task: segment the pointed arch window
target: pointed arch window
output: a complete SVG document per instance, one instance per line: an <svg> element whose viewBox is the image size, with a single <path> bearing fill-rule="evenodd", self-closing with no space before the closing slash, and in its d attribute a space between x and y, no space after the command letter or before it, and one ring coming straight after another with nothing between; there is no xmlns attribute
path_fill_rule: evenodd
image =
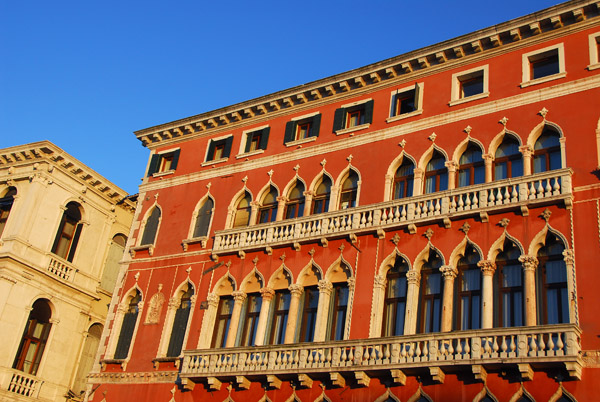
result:
<svg viewBox="0 0 600 402"><path fill-rule="evenodd" d="M124 314L121 328L115 352L114 357L116 359L125 359L128 355L139 312L139 304L141 301L141 293L136 289L134 294L130 297L125 314Z"/></svg>
<svg viewBox="0 0 600 402"><path fill-rule="evenodd" d="M458 274L455 283L455 294L458 301L454 304L457 309L455 316L456 317L455 328L459 330L469 330L481 328L481 320L482 304L481 300L482 294L482 280L481 269L476 265L480 260L480 255L470 242L465 249L464 255L458 262L457 266Z"/></svg>
<svg viewBox="0 0 600 402"><path fill-rule="evenodd" d="M547 233L545 245L538 252L538 266L536 270L538 289L538 304L542 307L537 311L541 316L539 321L543 324L557 324L569 322L569 311L567 277L567 268L562 253L564 249L563 243L557 236L550 232Z"/></svg>
<svg viewBox="0 0 600 402"><path fill-rule="evenodd" d="M167 351L167 356L172 357L176 357L180 355L182 348L187 328L190 313L192 304L192 297L194 294L194 288L188 283L186 292L185 290L181 296L179 305L175 313L171 334Z"/></svg>
<svg viewBox="0 0 600 402"><path fill-rule="evenodd" d="M146 245L150 245L154 244L161 216L161 209L155 206L152 211L146 222L140 245L142 246Z"/></svg>
<svg viewBox="0 0 600 402"><path fill-rule="evenodd" d="M285 219L290 219L300 217L302 217L304 212L305 200L304 194L305 190L304 184L297 180L296 184L289 193L288 198L289 199L286 203L285 215Z"/></svg>
<svg viewBox="0 0 600 402"><path fill-rule="evenodd" d="M274 308L272 318L271 332L269 342L271 344L283 344L284 342L285 334L288 318L291 299L291 295L288 289L284 289L275 291L274 300Z"/></svg>
<svg viewBox="0 0 600 402"><path fill-rule="evenodd" d="M245 316L241 341L241 346L252 346L256 345L256 337L260 312L262 304L262 298L260 293L251 293L247 295L246 304Z"/></svg>
<svg viewBox="0 0 600 402"><path fill-rule="evenodd" d="M333 283L332 298L331 319L329 323L330 336L330 340L343 340L344 338L345 327L349 297L349 288L347 282Z"/></svg>
<svg viewBox="0 0 600 402"><path fill-rule="evenodd" d="M426 165L425 180L425 193L427 194L446 190L448 187L448 173L447 168L445 165L446 160L443 154L435 149L430 160Z"/></svg>
<svg viewBox="0 0 600 402"><path fill-rule="evenodd" d="M233 297L229 295L230 296L220 296L219 302L213 335L211 344L211 348L223 348L225 345L230 325L234 303Z"/></svg>
<svg viewBox="0 0 600 402"><path fill-rule="evenodd" d="M441 325L442 299L443 295L442 275L439 269L443 264L443 260L439 253L434 248L430 248L428 260L421 268L421 279L419 308L420 312L418 315L420 332L422 333L439 332Z"/></svg>
<svg viewBox="0 0 600 402"><path fill-rule="evenodd" d="M8 190L0 200L0 237L1 237L5 226L9 216L12 206L14 202L14 197L16 196L17 192L16 188L10 186Z"/></svg>
<svg viewBox="0 0 600 402"><path fill-rule="evenodd" d="M523 278L523 272L522 265L518 259L521 255L521 251L515 243L506 238L502 251L496 257L495 285L496 303L494 303L495 315L495 326L508 327L520 326L524 325Z"/></svg>
<svg viewBox="0 0 600 402"><path fill-rule="evenodd" d="M207 197L205 201L202 204L198 211L194 228L193 237L195 238L208 236L208 233L214 209L214 202L211 197Z"/></svg>
<svg viewBox="0 0 600 402"><path fill-rule="evenodd" d="M560 137L559 133L551 127L546 127L540 136L536 141L534 145L533 164L534 173L538 173L562 168L560 141L559 142Z"/></svg>
<svg viewBox="0 0 600 402"><path fill-rule="evenodd" d="M350 170L348 176L344 181L341 188L339 209L345 209L355 207L356 205L358 194L358 174L354 170Z"/></svg>
<svg viewBox="0 0 600 402"><path fill-rule="evenodd" d="M127 240L127 237L123 234L116 234L113 238L109 248L100 284L101 288L106 290L112 292L114 289L119 271L119 262L123 255Z"/></svg>
<svg viewBox="0 0 600 402"><path fill-rule="evenodd" d="M414 165L412 161L408 158L404 157L402 163L396 171L394 178L394 182L393 195L394 199L399 199L412 196L413 192L414 176Z"/></svg>
<svg viewBox="0 0 600 402"><path fill-rule="evenodd" d="M328 176L324 175L321 182L317 187L313 199L312 209L311 214L316 214L324 212L328 212L330 197L331 187L332 183Z"/></svg>
<svg viewBox="0 0 600 402"><path fill-rule="evenodd" d="M51 327L50 321L52 312L49 303L43 299L39 299L34 302L26 324L18 351L13 366L14 369L20 370L28 374L36 375L48 338Z"/></svg>
<svg viewBox="0 0 600 402"><path fill-rule="evenodd" d="M523 164L522 155L519 149L519 142L513 135L505 135L502 142L495 152L494 163L494 180L499 180L508 178L519 177L523 175Z"/></svg>
<svg viewBox="0 0 600 402"><path fill-rule="evenodd" d="M251 203L252 199L249 193L246 191L244 197L237 203L235 213L233 227L241 227L248 226L251 212Z"/></svg>
<svg viewBox="0 0 600 402"><path fill-rule="evenodd" d="M273 222L276 220L278 205L277 199L278 195L277 189L270 185L270 190L265 196L262 201L262 204L259 210L259 223L264 223Z"/></svg>
<svg viewBox="0 0 600 402"><path fill-rule="evenodd" d="M404 258L397 256L395 260L394 266L389 269L386 276L386 285L383 316L384 318L384 324L382 327L382 336L396 336L404 334L404 324L406 308L407 284L407 279L406 275L409 269L409 265Z"/></svg>
<svg viewBox="0 0 600 402"><path fill-rule="evenodd" d="M300 337L299 342L312 342L314 338L314 334L316 323L318 306L319 296L319 291L317 286L304 287L304 300L302 314L302 320L300 328Z"/></svg>
<svg viewBox="0 0 600 402"><path fill-rule="evenodd" d="M72 263L83 225L81 221L82 216L79 204L70 201L67 205L62 217L54 243L52 249L52 253Z"/></svg>
<svg viewBox="0 0 600 402"><path fill-rule="evenodd" d="M483 161L481 148L472 142L470 142L466 150L464 151L459 160L458 179L458 185L459 187L483 183L485 182L485 166Z"/></svg>

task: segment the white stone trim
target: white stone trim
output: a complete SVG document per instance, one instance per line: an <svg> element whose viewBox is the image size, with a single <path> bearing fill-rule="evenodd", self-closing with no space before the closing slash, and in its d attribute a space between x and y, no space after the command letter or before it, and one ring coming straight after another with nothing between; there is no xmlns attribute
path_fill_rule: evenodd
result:
<svg viewBox="0 0 600 402"><path fill-rule="evenodd" d="M234 137L233 134L228 134L213 138L210 138L206 146L205 154L203 159L204 161L201 165L201 166L205 166L220 162L222 162L228 160L229 156L215 160L209 161L207 161L208 154L210 147L210 145L214 142L222 140L225 140L230 137Z"/></svg>
<svg viewBox="0 0 600 402"><path fill-rule="evenodd" d="M316 139L319 137L313 136L312 137L308 137L303 139L286 142L284 145L287 147L297 146L303 144L316 141Z"/></svg>
<svg viewBox="0 0 600 402"><path fill-rule="evenodd" d="M263 149L259 149L245 153L242 152L235 156L236 159L246 158L247 157L264 153L265 150Z"/></svg>
<svg viewBox="0 0 600 402"><path fill-rule="evenodd" d="M453 74L451 84L451 99L448 105L452 106L475 100L484 98L489 96L489 64L479 66ZM477 75L478 73L482 73L483 89L482 93L467 97L463 97L460 92L460 87L461 79Z"/></svg>
<svg viewBox="0 0 600 402"><path fill-rule="evenodd" d="M297 117L291 118L290 121L298 121L310 118L320 114L322 114L318 111L302 115Z"/></svg>
<svg viewBox="0 0 600 402"><path fill-rule="evenodd" d="M423 104L424 82L418 82L413 85L394 90L390 94L390 99L389 116L386 120L387 123L389 123L419 115L423 113ZM402 114L393 116L394 104L394 98L396 95L411 91L411 90L415 90L415 103L416 109L412 112Z"/></svg>
<svg viewBox="0 0 600 402"><path fill-rule="evenodd" d="M203 162L201 164L202 167L213 165L224 162L228 161L229 159L230 158L227 157L216 160L215 160Z"/></svg>
<svg viewBox="0 0 600 402"><path fill-rule="evenodd" d="M367 123L360 125L346 128L339 130L335 132L336 135L340 135L362 130L364 129L368 129L370 127L370 123Z"/></svg>
<svg viewBox="0 0 600 402"><path fill-rule="evenodd" d="M374 99L370 98L367 98L365 99L361 99L361 100L346 104L339 106L339 108L349 108L363 104L364 104Z"/></svg>
<svg viewBox="0 0 600 402"><path fill-rule="evenodd" d="M555 45L550 46L523 54L522 57L522 81L520 85L522 88L566 77L564 46L563 42ZM531 79L530 70L531 58L546 52L552 51L553 50L558 50L559 68L559 73L536 79Z"/></svg>
<svg viewBox="0 0 600 402"><path fill-rule="evenodd" d="M587 67L588 70L594 70L600 68L600 56L598 53L598 44L600 41L600 32L596 32L589 35L589 45L590 63Z"/></svg>

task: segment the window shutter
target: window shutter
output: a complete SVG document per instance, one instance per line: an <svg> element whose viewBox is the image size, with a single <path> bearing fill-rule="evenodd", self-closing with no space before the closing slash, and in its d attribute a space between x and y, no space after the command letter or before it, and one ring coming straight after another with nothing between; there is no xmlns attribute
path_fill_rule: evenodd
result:
<svg viewBox="0 0 600 402"><path fill-rule="evenodd" d="M117 345L114 356L115 359L125 359L128 354L130 345L137 320L138 313L137 312L133 313L126 313L124 316L120 333Z"/></svg>
<svg viewBox="0 0 600 402"><path fill-rule="evenodd" d="M246 142L245 146L244 153L246 153L250 151L251 144L254 133L253 132L251 133L246 134Z"/></svg>
<svg viewBox="0 0 600 402"><path fill-rule="evenodd" d="M180 153L180 149L177 150L173 152L173 157L171 165L171 170L175 170L177 166Z"/></svg>
<svg viewBox="0 0 600 402"><path fill-rule="evenodd" d="M295 140L296 122L294 121L288 121L286 125L284 140L284 143L290 142Z"/></svg>
<svg viewBox="0 0 600 402"><path fill-rule="evenodd" d="M223 157L228 158L230 154L233 140L233 136L231 136L226 139L224 150L223 153Z"/></svg>
<svg viewBox="0 0 600 402"><path fill-rule="evenodd" d="M414 109L417 110L421 107L419 107L420 102L421 90L420 86L417 84L415 84L414 97Z"/></svg>
<svg viewBox="0 0 600 402"><path fill-rule="evenodd" d="M312 128L311 138L312 137L318 137L319 135L320 126L321 120L321 114L318 114L313 117Z"/></svg>
<svg viewBox="0 0 600 402"><path fill-rule="evenodd" d="M176 310L175 318L173 324L170 340L168 347L167 354L168 357L177 357L181 352L182 347L190 311L189 307L185 308L180 308Z"/></svg>
<svg viewBox="0 0 600 402"><path fill-rule="evenodd" d="M76 249L81 233L83 225L82 223L78 223L76 229L73 239L71 243L70 249L67 257L67 261L72 262L73 260Z"/></svg>
<svg viewBox="0 0 600 402"><path fill-rule="evenodd" d="M58 246L62 233L63 229L66 219L66 214L63 213L57 232L52 248L52 253L56 253L57 251Z"/></svg>
<svg viewBox="0 0 600 402"><path fill-rule="evenodd" d="M155 154L153 155L152 155L148 171L147 176L150 176L157 172L158 170L159 163L160 159L160 155L159 154Z"/></svg>
<svg viewBox="0 0 600 402"><path fill-rule="evenodd" d="M345 124L346 114L346 109L344 108L340 108L335 111L334 118L333 128L333 132L343 129Z"/></svg>
<svg viewBox="0 0 600 402"><path fill-rule="evenodd" d="M374 103L373 99L365 104L365 124L367 124L372 123L373 113L373 109Z"/></svg>
<svg viewBox="0 0 600 402"><path fill-rule="evenodd" d="M202 237L208 235L208 230L212 215L212 212L214 204L212 199L208 198L199 210L197 218L194 232L193 237Z"/></svg>
<svg viewBox="0 0 600 402"><path fill-rule="evenodd" d="M270 130L270 127L267 127L262 130L260 142L259 147L261 149L266 150L267 147Z"/></svg>
<svg viewBox="0 0 600 402"><path fill-rule="evenodd" d="M209 146L207 154L206 161L211 161L214 159L215 147L215 141L213 140L211 140L209 144Z"/></svg>
<svg viewBox="0 0 600 402"><path fill-rule="evenodd" d="M154 243L160 217L160 210L156 207L152 212L149 218L147 219L142 238L141 245L149 245Z"/></svg>

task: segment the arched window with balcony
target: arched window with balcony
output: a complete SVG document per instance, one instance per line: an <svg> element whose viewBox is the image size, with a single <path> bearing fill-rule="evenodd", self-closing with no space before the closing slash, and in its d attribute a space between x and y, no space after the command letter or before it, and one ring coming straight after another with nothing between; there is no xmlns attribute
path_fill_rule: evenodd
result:
<svg viewBox="0 0 600 402"><path fill-rule="evenodd" d="M168 345L166 356L172 357L176 357L180 355L187 330L190 313L192 306L194 291L193 286L188 282L184 288L180 289L177 296L178 304L177 308L175 312Z"/></svg>
<svg viewBox="0 0 600 402"><path fill-rule="evenodd" d="M353 169L349 169L348 175L342 183L340 191L340 196L339 209L345 209L354 207L357 205L358 193L358 186L359 178L357 173Z"/></svg>
<svg viewBox="0 0 600 402"><path fill-rule="evenodd" d="M150 213L147 217L144 227L141 241L139 246L146 246L155 244L157 233L161 218L161 211L158 206L154 206Z"/></svg>
<svg viewBox="0 0 600 402"><path fill-rule="evenodd" d="M297 180L295 186L289 191L288 196L288 200L285 206L285 219L289 219L301 217L303 216L305 204L305 199L304 195L305 189L304 184L299 180Z"/></svg>
<svg viewBox="0 0 600 402"><path fill-rule="evenodd" d="M278 191L275 187L271 185L268 192L264 196L261 202L258 215L258 223L262 223L275 222L277 215L278 203L277 199L278 195Z"/></svg>
<svg viewBox="0 0 600 402"><path fill-rule="evenodd" d="M446 158L441 152L436 149L434 149L432 156L426 166L425 173L425 194L428 194L440 191L445 191L448 187L448 171L446 165Z"/></svg>
<svg viewBox="0 0 600 402"><path fill-rule="evenodd" d="M386 277L386 284L383 314L383 323L381 336L396 336L404 334L406 306L407 302L407 273L409 269L409 264L402 256L396 256L394 264L387 272Z"/></svg>
<svg viewBox="0 0 600 402"><path fill-rule="evenodd" d="M81 221L82 217L82 214L80 205L74 202L69 202L67 205L60 222L59 226L52 249L52 253L72 263L74 257L78 242L81 235L83 224Z"/></svg>
<svg viewBox="0 0 600 402"><path fill-rule="evenodd" d="M303 292L300 305L300 313L299 342L312 342L314 339L319 301L319 292L318 283L322 278L321 270L315 264L310 264L300 273L298 282L303 288Z"/></svg>
<svg viewBox="0 0 600 402"><path fill-rule="evenodd" d="M39 299L34 302L25 327L17 354L13 364L13 368L32 375L36 375L44 352L51 328L50 320L52 315L52 311L49 302L44 299Z"/></svg>
<svg viewBox="0 0 600 402"><path fill-rule="evenodd" d="M251 206L252 198L249 192L245 190L243 197L240 198L235 207L233 223L232 227L244 227L249 225L249 223L251 212Z"/></svg>
<svg viewBox="0 0 600 402"><path fill-rule="evenodd" d="M219 298L219 301L216 314L215 323L211 344L211 348L224 348L226 343L227 338L233 311L234 301L232 295L224 295Z"/></svg>
<svg viewBox="0 0 600 402"><path fill-rule="evenodd" d="M485 182L485 166L481 148L475 143L470 141L466 149L459 158L458 177L458 187L460 187L483 183Z"/></svg>
<svg viewBox="0 0 600 402"><path fill-rule="evenodd" d="M316 214L324 212L328 212L329 209L330 197L332 182L328 176L324 174L321 181L316 187L313 198L312 203L312 207L311 214Z"/></svg>
<svg viewBox="0 0 600 402"><path fill-rule="evenodd" d="M511 327L524 325L524 302L523 297L524 291L523 282L524 284L522 264L518 259L522 253L520 248L510 239L506 238L504 242L502 250L496 257L496 265L494 287L495 300L494 305L495 318L494 326L499 327Z"/></svg>
<svg viewBox="0 0 600 402"><path fill-rule="evenodd" d="M421 276L420 283L418 312L418 326L420 333L440 332L441 327L441 320L443 291L442 274L439 269L443 264L443 259L439 252L434 247L430 247L428 258L426 262L422 265L420 272Z"/></svg>
<svg viewBox="0 0 600 402"><path fill-rule="evenodd" d="M214 208L214 201L209 195L202 203L197 211L193 234L192 233L193 238L206 237L208 236L210 226L213 214Z"/></svg>
<svg viewBox="0 0 600 402"><path fill-rule="evenodd" d="M137 289L134 289L127 297L125 306L125 311L123 315L117 343L114 355L114 359L125 359L128 357L133 336L137 324L139 313L139 308L142 298L141 292Z"/></svg>
<svg viewBox="0 0 600 402"><path fill-rule="evenodd" d="M469 330L481 328L482 306L482 279L481 270L477 264L481 259L480 254L471 243L467 243L463 257L458 260L457 267L458 274L454 283L455 287L455 328L458 330Z"/></svg>
<svg viewBox="0 0 600 402"><path fill-rule="evenodd" d="M545 241L545 245L539 249L537 254L538 262L538 266L536 270L538 295L538 313L539 315L538 322L542 324L560 324L569 322L569 309L567 275L567 269L563 254L562 254L565 249L563 241L555 234L548 230Z"/></svg>
<svg viewBox="0 0 600 402"><path fill-rule="evenodd" d="M9 187L8 189L0 199L0 239L2 235L12 207L13 205L15 196L17 195L17 191L15 187Z"/></svg>
<svg viewBox="0 0 600 402"><path fill-rule="evenodd" d="M533 173L539 173L562 168L560 139L560 135L552 126L546 126L534 144L533 163Z"/></svg>
<svg viewBox="0 0 600 402"><path fill-rule="evenodd" d="M414 175L414 163L408 157L404 156L401 164L396 171L394 176L393 191L393 199L399 199L409 197L413 195Z"/></svg>
<svg viewBox="0 0 600 402"><path fill-rule="evenodd" d="M269 344L282 344L284 343L286 328L288 320L291 299L291 295L289 289L279 289L275 291L273 299L273 308L271 325L271 329L269 337Z"/></svg>
<svg viewBox="0 0 600 402"><path fill-rule="evenodd" d="M495 152L494 159L494 180L499 180L508 178L519 177L523 175L523 161L521 152L519 150L520 144L517 138L513 135L507 133L498 147Z"/></svg>
<svg viewBox="0 0 600 402"><path fill-rule="evenodd" d="M262 305L262 298L259 292L248 293L245 302L245 311L243 327L240 346L255 346L257 340L256 338L260 313Z"/></svg>

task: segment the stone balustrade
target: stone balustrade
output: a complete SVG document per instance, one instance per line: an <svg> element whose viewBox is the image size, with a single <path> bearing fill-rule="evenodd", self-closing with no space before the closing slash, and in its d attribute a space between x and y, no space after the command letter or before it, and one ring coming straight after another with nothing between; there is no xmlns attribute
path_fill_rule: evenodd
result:
<svg viewBox="0 0 600 402"><path fill-rule="evenodd" d="M0 375L0 383L1 389L22 396L34 398L38 398L42 381L38 378L18 370L10 369L4 369Z"/></svg>
<svg viewBox="0 0 600 402"><path fill-rule="evenodd" d="M49 261L47 270L49 272L65 281L73 282L75 273L77 270L73 267L67 262L54 255L50 254L49 257Z"/></svg>
<svg viewBox="0 0 600 402"><path fill-rule="evenodd" d="M216 231L213 253L242 251L318 240L324 238L395 228L431 221L442 220L449 224L451 218L518 208L525 212L530 207L561 201L570 206L572 196L571 169L561 169L542 173L497 181L429 194L417 196L293 219L226 230Z"/></svg>

